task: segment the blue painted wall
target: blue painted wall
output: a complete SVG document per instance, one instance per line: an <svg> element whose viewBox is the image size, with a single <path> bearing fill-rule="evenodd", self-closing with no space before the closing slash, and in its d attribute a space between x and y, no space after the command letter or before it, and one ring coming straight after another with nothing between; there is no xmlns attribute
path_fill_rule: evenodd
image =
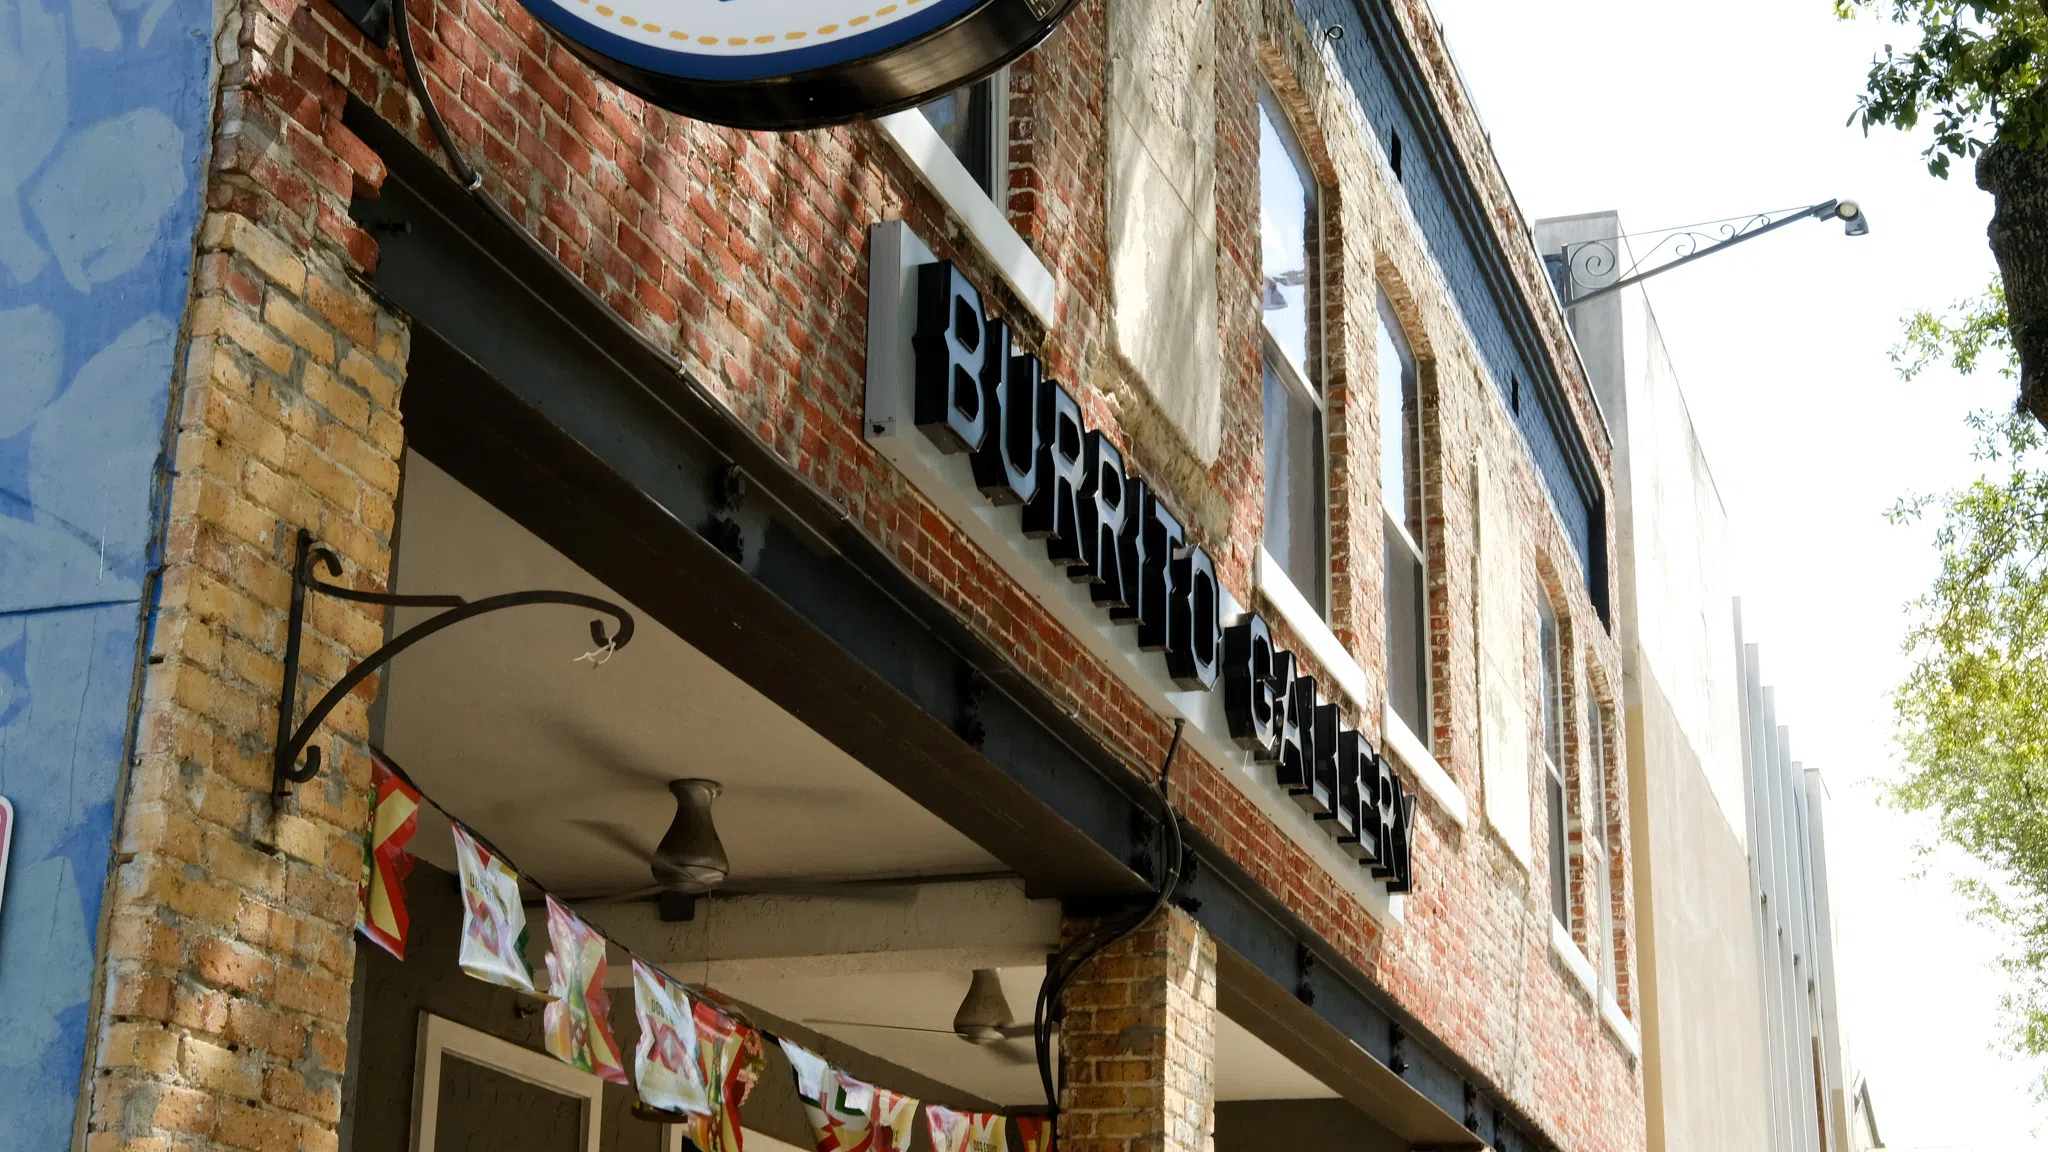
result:
<svg viewBox="0 0 2048 1152"><path fill-rule="evenodd" d="M153 508L179 324L188 289L210 105L212 8L206 0L0 0L0 792L14 803L19 821L0 907L0 1144L10 1152L58 1152L69 1149L85 1050L102 896L111 858L112 822L134 684L145 584L157 522Z"/></svg>

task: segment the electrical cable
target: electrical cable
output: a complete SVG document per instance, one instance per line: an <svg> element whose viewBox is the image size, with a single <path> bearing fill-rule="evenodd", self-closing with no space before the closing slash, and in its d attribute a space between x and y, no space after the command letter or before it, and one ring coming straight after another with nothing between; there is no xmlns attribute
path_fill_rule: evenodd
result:
<svg viewBox="0 0 2048 1152"><path fill-rule="evenodd" d="M468 162L456 146L452 136L427 88L424 74L418 64L409 29L409 11L407 0L391 0L394 8L394 29L398 48L409 79L433 134L460 182L470 194L482 196L481 176Z"/></svg>
<svg viewBox="0 0 2048 1152"><path fill-rule="evenodd" d="M1051 1055L1051 1032L1064 1016L1062 996L1082 968L1144 927L1172 900L1181 879L1185 842L1178 814L1170 798L1170 771L1184 734L1185 719L1175 719L1173 736L1161 767L1158 784L1165 815L1161 832L1170 833L1171 846L1165 860L1165 876L1150 908L1122 925L1097 928L1063 948L1049 963L1034 1009L1033 1036L1040 1080L1047 1099L1049 1136L1048 1152L1058 1152L1060 1109L1052 1074Z"/></svg>

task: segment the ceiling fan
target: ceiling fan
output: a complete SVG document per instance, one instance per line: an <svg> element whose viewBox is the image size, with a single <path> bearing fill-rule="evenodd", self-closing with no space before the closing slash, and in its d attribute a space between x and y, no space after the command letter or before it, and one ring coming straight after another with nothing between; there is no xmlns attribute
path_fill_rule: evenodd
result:
<svg viewBox="0 0 2048 1152"><path fill-rule="evenodd" d="M692 920L697 900L715 895L825 895L856 898L900 899L902 892L919 885L1013 878L1011 873L997 872L939 876L919 876L829 880L781 879L730 880L730 862L715 825L712 808L723 787L720 782L695 778L670 781L668 788L677 801L677 814L648 859L653 884L628 891L587 897L576 903L606 904L655 898L663 921ZM608 825L584 825L635 856L647 852L622 831Z"/></svg>
<svg viewBox="0 0 2048 1152"><path fill-rule="evenodd" d="M810 1026L867 1028L954 1036L991 1052L1006 1063L1025 1064L1035 1061L1033 1046L1014 1043L1032 1037L1032 1024L1015 1024L996 970L982 968L973 970L968 991L956 1011L951 1030L848 1020L804 1020Z"/></svg>

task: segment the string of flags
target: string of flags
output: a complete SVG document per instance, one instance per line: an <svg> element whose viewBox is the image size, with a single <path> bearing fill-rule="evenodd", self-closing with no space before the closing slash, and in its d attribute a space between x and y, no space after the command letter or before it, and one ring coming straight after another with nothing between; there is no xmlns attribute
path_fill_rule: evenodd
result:
<svg viewBox="0 0 2048 1152"><path fill-rule="evenodd" d="M518 873L486 842L450 816L464 912L457 963L474 979L545 998L543 1044L549 1054L579 1070L637 1090L642 1113L682 1127L684 1138L699 1152L743 1152L740 1110L766 1068L765 1040L777 1043L793 1069L795 1084L818 1152L909 1152L921 1101L858 1079L800 1045L752 1026L720 1005L708 988L693 994L665 972L635 956L630 957L638 1037L630 1078L609 1022L607 938L549 893L545 896L549 944L543 990L526 958L529 933ZM359 896L358 927L364 936L402 962L410 924L403 897L423 794L385 758L373 751L373 805ZM956 1110L937 1104L921 1104L933 1152L1009 1152L1006 1124L1015 1123L1023 1152L1047 1152L1051 1127L1045 1119Z"/></svg>

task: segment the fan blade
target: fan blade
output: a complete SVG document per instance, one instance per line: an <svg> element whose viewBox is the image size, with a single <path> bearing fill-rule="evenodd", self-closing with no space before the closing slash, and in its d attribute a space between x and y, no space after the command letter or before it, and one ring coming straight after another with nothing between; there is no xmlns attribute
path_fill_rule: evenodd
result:
<svg viewBox="0 0 2048 1152"><path fill-rule="evenodd" d="M830 898L880 903L905 903L914 899L915 891L905 885L858 882L769 878L752 880L730 880L713 890L718 896L784 896Z"/></svg>
<svg viewBox="0 0 2048 1152"><path fill-rule="evenodd" d="M639 835L633 830L615 822L586 819L573 819L566 822L598 841L640 860L647 860L651 850L640 842Z"/></svg>
<svg viewBox="0 0 2048 1152"><path fill-rule="evenodd" d="M806 1019L800 1022L808 1026L819 1027L853 1027L923 1033L951 1036L958 1035L949 1029L927 1028L855 1021Z"/></svg>
<svg viewBox="0 0 2048 1152"><path fill-rule="evenodd" d="M1008 1042L982 1046L1004 1064L1016 1066L1036 1063L1035 1048Z"/></svg>
<svg viewBox="0 0 2048 1152"><path fill-rule="evenodd" d="M564 898L564 903L568 905L614 905L642 901L660 894L666 889L660 885L649 885L627 890Z"/></svg>
<svg viewBox="0 0 2048 1152"><path fill-rule="evenodd" d="M1005 1025L999 1029L1006 1040L1028 1039L1033 1037L1034 1031L1033 1025L1029 1023Z"/></svg>
<svg viewBox="0 0 2048 1152"><path fill-rule="evenodd" d="M957 874L826 879L787 878L730 879L717 890L725 894L817 896L894 902L913 899L916 889L926 886L1017 879L1015 872L981 872Z"/></svg>

